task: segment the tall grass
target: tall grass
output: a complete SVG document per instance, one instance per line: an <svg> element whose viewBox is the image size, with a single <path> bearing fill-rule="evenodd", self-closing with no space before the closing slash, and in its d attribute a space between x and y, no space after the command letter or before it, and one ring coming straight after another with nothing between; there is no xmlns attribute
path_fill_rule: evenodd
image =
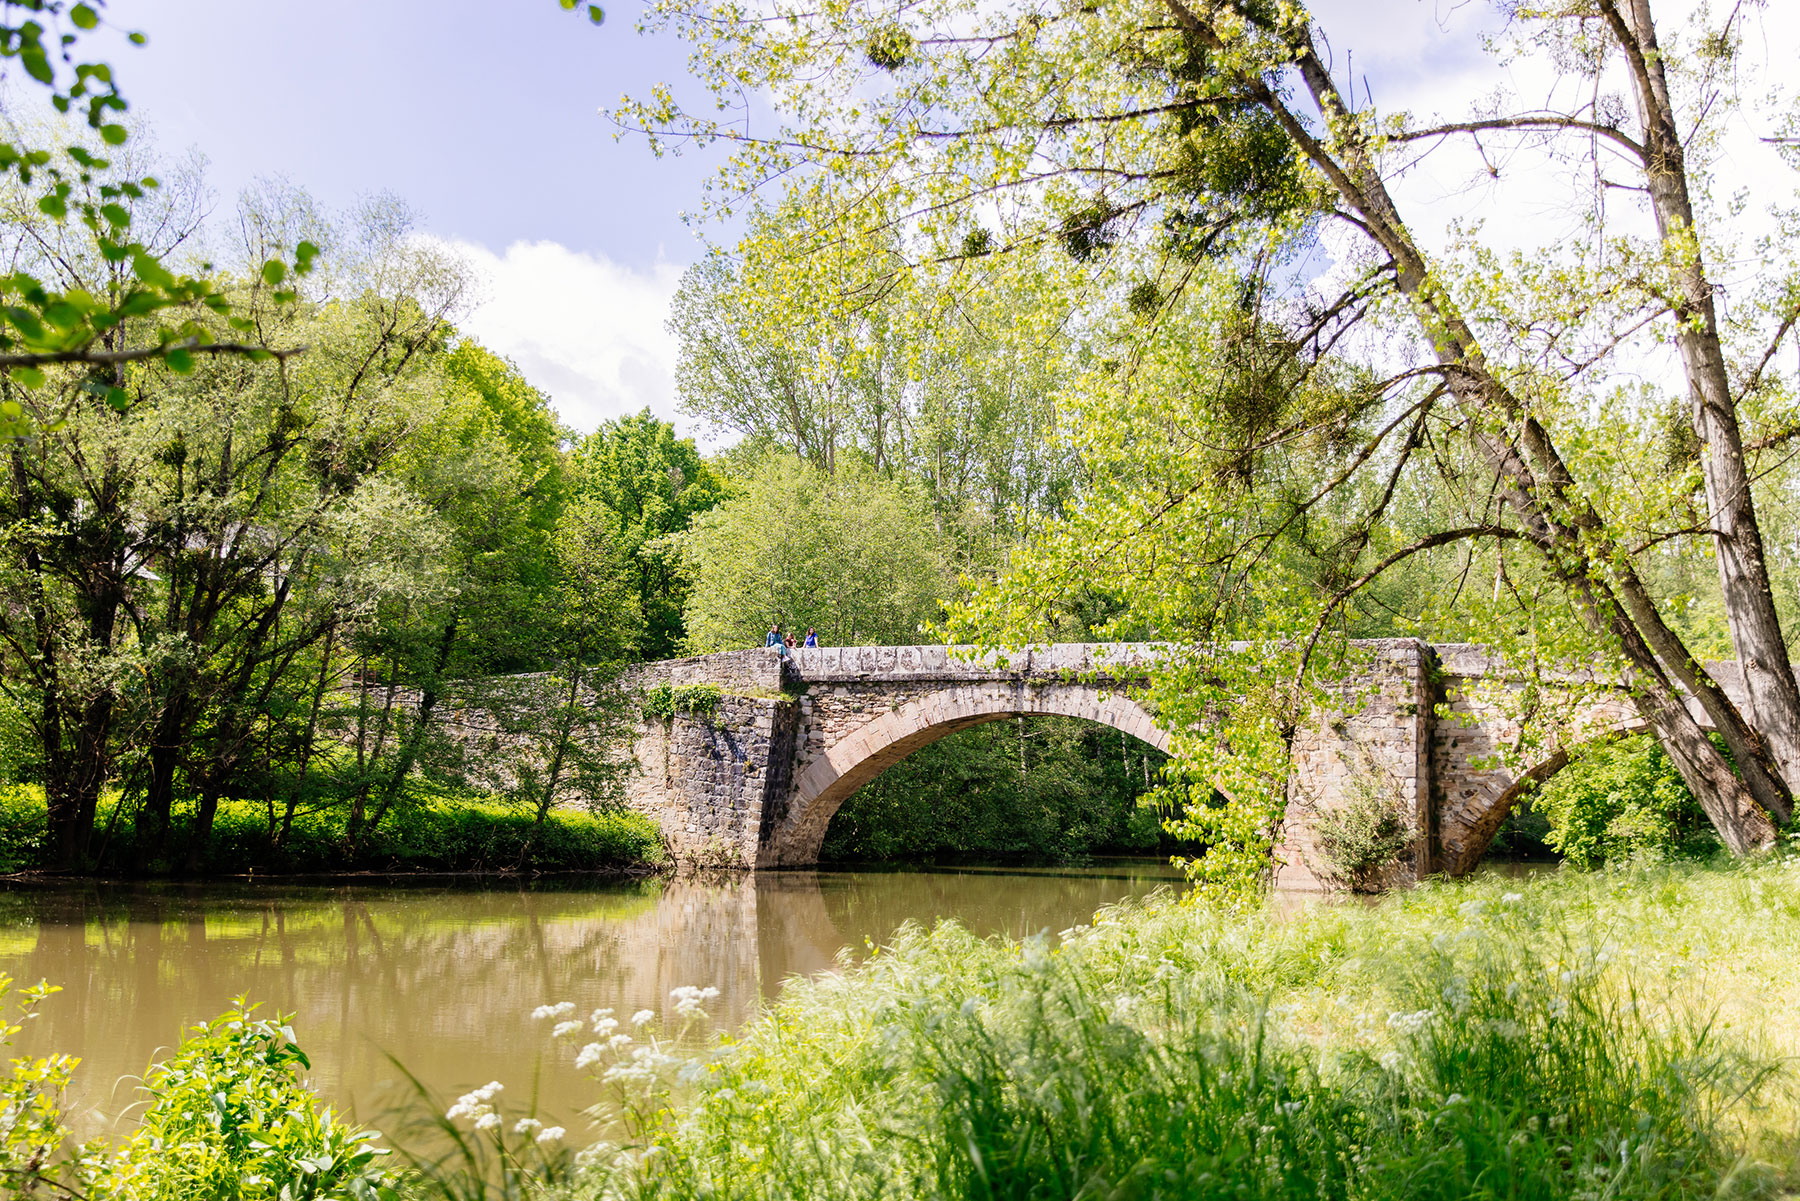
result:
<svg viewBox="0 0 1800 1201"><path fill-rule="evenodd" d="M1092 927L1027 941L977 940L955 925L908 929L866 963L788 986L778 1004L738 1037L678 1054L621 1048L592 1068L605 1099L596 1112L610 1138L580 1155L586 1171L559 1191L579 1197L1309 1198L1655 1198L1775 1195L1796 1185L1793 1006L1800 983L1800 864L1772 861L1748 865L1670 865L1590 874L1429 886L1373 904L1243 913L1160 900L1103 911Z"/></svg>

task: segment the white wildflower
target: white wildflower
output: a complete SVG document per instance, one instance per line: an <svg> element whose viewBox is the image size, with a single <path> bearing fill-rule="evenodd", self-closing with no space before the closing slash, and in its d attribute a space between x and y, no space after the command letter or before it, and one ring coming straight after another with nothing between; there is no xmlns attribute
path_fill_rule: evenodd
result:
<svg viewBox="0 0 1800 1201"><path fill-rule="evenodd" d="M582 1022L575 1020L559 1022L552 1030L552 1038L559 1038L582 1031L584 1027Z"/></svg>
<svg viewBox="0 0 1800 1201"><path fill-rule="evenodd" d="M535 1020L541 1020L566 1017L574 1012L575 1007L572 1002L565 1001L552 1005L542 1005L533 1010L531 1016Z"/></svg>
<svg viewBox="0 0 1800 1201"><path fill-rule="evenodd" d="M611 1036L605 1043L606 1049L615 1051L633 1042L633 1037L628 1034L621 1032Z"/></svg>
<svg viewBox="0 0 1800 1201"><path fill-rule="evenodd" d="M534 1118L526 1117L518 1120L513 1127L514 1133L521 1134L529 1134L541 1128L542 1123Z"/></svg>
<svg viewBox="0 0 1800 1201"><path fill-rule="evenodd" d="M561 1141L565 1135L566 1130L558 1125L545 1128L537 1134L535 1141L540 1144L547 1144Z"/></svg>
<svg viewBox="0 0 1800 1201"><path fill-rule="evenodd" d="M620 1023L614 1018L610 1017L604 1017L593 1022L593 1030L596 1035L604 1035L616 1029Z"/></svg>
<svg viewBox="0 0 1800 1201"><path fill-rule="evenodd" d="M601 1043L589 1043L580 1049L574 1065L579 1069L585 1069L597 1063L603 1056L605 1049Z"/></svg>
<svg viewBox="0 0 1800 1201"><path fill-rule="evenodd" d="M649 1009L640 1009L633 1014L630 1020L633 1027L640 1027L656 1019L656 1011Z"/></svg>
<svg viewBox="0 0 1800 1201"><path fill-rule="evenodd" d="M675 999L676 1012L681 1018L688 1019L706 1016L704 1002L720 995L716 987L681 986L672 990L670 996Z"/></svg>
<svg viewBox="0 0 1800 1201"><path fill-rule="evenodd" d="M1392 1073L1397 1073L1404 1067L1405 1058L1398 1050L1389 1050L1381 1055L1379 1061L1383 1069Z"/></svg>
<svg viewBox="0 0 1800 1201"><path fill-rule="evenodd" d="M1501 897L1502 903L1509 904L1517 904L1523 901L1523 894L1516 892L1508 892Z"/></svg>
<svg viewBox="0 0 1800 1201"><path fill-rule="evenodd" d="M492 1101L494 1096L503 1090L504 1085L497 1081L491 1082L459 1097L446 1113L446 1119L453 1121L464 1118L474 1119L477 1129L486 1129L498 1124L499 1118L494 1112Z"/></svg>

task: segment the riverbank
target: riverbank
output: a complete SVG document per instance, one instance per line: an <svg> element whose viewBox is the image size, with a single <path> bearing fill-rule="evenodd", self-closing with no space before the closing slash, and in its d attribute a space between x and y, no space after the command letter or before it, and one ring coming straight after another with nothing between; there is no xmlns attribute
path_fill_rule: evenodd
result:
<svg viewBox="0 0 1800 1201"><path fill-rule="evenodd" d="M1058 940L976 940L954 925L910 929L862 966L794 984L752 1025L697 1052L604 1029L565 1031L569 1056L586 1059L614 1138L588 1149L570 1197L1195 1197L1270 1198L1691 1197L1779 1195L1797 1184L1794 1004L1800 1001L1800 861L1772 859L1753 864L1682 864L1429 885L1366 906L1313 906L1282 916L1162 902L1112 908ZM494 1137L529 1161L534 1151L502 1128Z"/></svg>
<svg viewBox="0 0 1800 1201"><path fill-rule="evenodd" d="M653 869L664 864L662 841L653 821L628 811L552 810L539 825L527 809L482 797L422 796L396 807L381 825L351 842L342 808L298 813L283 830L282 814L271 805L244 801L222 801L207 844L190 857L185 824L178 814L159 873L219 878L245 875L301 877L463 873L580 872ZM16 785L0 793L0 872L15 873L39 870L45 861L46 821L42 789ZM135 846L138 834L131 812L114 813L115 797L104 801L96 856L100 873L111 863L150 862Z"/></svg>

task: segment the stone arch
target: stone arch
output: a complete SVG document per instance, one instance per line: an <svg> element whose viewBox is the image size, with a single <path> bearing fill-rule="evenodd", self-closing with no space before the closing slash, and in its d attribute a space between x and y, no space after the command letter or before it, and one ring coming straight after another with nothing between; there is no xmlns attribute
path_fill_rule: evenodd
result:
<svg viewBox="0 0 1800 1201"><path fill-rule="evenodd" d="M1081 684L1031 685L999 681L938 690L883 714L833 742L794 778L785 809L769 824L759 850L757 867L816 864L829 822L847 798L886 769L917 750L963 729L1018 716L1062 716L1088 720L1115 728L1167 753L1170 740L1142 707L1120 691Z"/></svg>
<svg viewBox="0 0 1800 1201"><path fill-rule="evenodd" d="M1595 746L1649 730L1649 725L1623 697L1600 702L1580 717L1574 736L1527 766L1509 766L1502 758L1506 738L1517 739L1518 727L1510 718L1466 728L1445 722L1434 741L1435 773L1443 795L1439 821L1440 870L1457 877L1475 869L1515 807L1532 792Z"/></svg>

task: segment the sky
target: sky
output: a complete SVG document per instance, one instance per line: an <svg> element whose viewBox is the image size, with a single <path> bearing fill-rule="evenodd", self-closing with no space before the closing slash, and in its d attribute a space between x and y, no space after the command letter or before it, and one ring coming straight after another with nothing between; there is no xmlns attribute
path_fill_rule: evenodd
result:
<svg viewBox="0 0 1800 1201"><path fill-rule="evenodd" d="M480 299L460 325L489 347L512 358L577 430L646 407L697 434L676 412L673 379L676 347L663 325L680 274L701 252L695 229L684 222L716 160L705 155L656 159L639 140L617 140L598 108L662 82L687 87L686 52L673 38L635 33L636 9L621 2L599 28L550 0L110 0L106 13L117 30L143 30L150 43L140 50L117 38L108 53L126 95L166 151L201 150L221 210L256 177L280 174L338 210L373 192L396 194L417 212L424 230L462 250L484 278ZM1314 13L1335 38L1331 57L1383 106L1457 115L1499 83L1529 97L1541 81L1497 65L1481 48L1479 34L1496 23L1487 0L1312 0ZM1402 198L1441 230L1457 219L1480 218L1516 244L1561 235L1541 162L1505 163L1500 183L1469 188L1476 165L1464 151L1430 159L1401 184ZM1776 0L1754 14L1757 58L1788 62L1800 40L1800 2ZM1659 23L1672 30L1693 0L1658 0ZM1737 140L1747 157L1766 150L1747 126Z"/></svg>

